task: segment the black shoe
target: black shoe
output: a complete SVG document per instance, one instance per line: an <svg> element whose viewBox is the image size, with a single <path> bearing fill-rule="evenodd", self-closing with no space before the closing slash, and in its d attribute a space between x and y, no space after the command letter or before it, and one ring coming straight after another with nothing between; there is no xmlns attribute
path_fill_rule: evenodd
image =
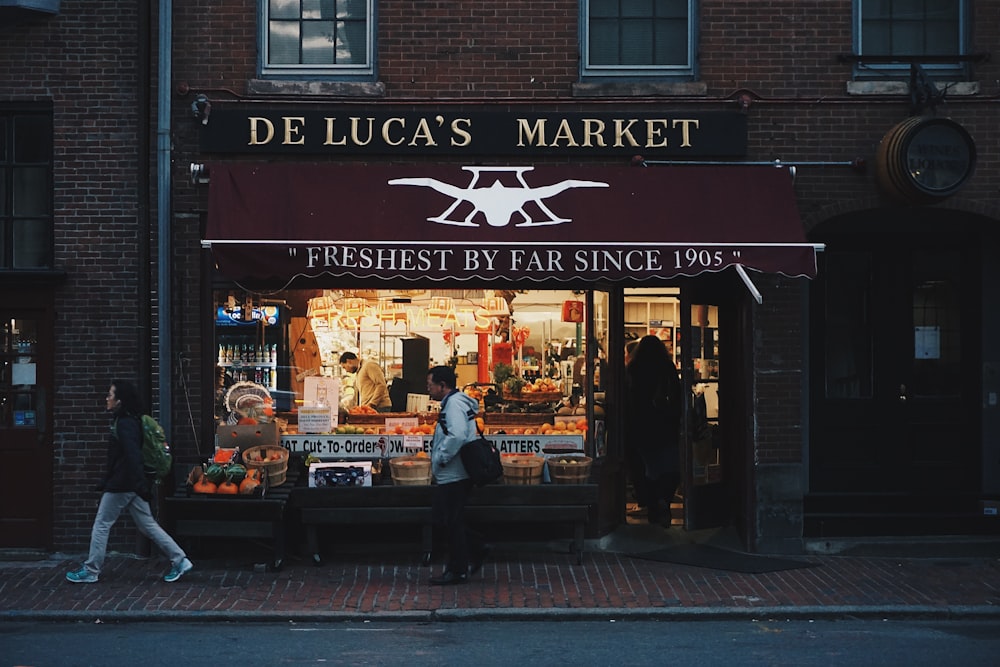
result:
<svg viewBox="0 0 1000 667"><path fill-rule="evenodd" d="M456 574L450 571L445 571L440 577L430 578L430 584L435 585L442 585L440 586L462 584L466 582L468 577L464 574Z"/></svg>
<svg viewBox="0 0 1000 667"><path fill-rule="evenodd" d="M492 551L492 546L487 544L482 547L482 548L477 556L472 559L469 570L469 574L473 575L480 571L485 561L490 555Z"/></svg>

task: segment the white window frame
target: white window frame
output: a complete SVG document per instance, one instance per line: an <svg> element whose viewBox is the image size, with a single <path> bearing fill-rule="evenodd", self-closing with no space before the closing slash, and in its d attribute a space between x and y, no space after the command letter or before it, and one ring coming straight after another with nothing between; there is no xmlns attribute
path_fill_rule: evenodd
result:
<svg viewBox="0 0 1000 667"><path fill-rule="evenodd" d="M590 0L581 0L580 8L581 78L603 78L612 79L656 77L662 79L669 79L689 81L695 77L695 55L697 51L697 0L687 0L688 38L686 62L682 64L637 66L633 65L595 65L590 62L590 33L589 28Z"/></svg>
<svg viewBox="0 0 1000 667"><path fill-rule="evenodd" d="M371 79L375 74L376 33L375 0L365 0L367 29L367 46L364 63L347 65L327 64L314 65L310 64L271 64L269 50L269 0L259 0L258 38L260 58L259 69L262 77L280 79L308 79L312 80L327 79L355 79L360 78Z"/></svg>
<svg viewBox="0 0 1000 667"><path fill-rule="evenodd" d="M909 62L891 63L865 63L863 55L897 55L885 53L883 48L879 46L875 49L867 48L863 41L863 29L862 20L864 3L872 0L853 0L853 30L854 46L858 61L855 67L855 77L859 79L883 79L887 76L894 78L909 78L910 66ZM953 78L962 79L968 77L968 67L957 60L953 63L920 63L921 69L936 78ZM959 4L958 31L958 53L950 55L967 55L969 46L969 0L956 0ZM905 58L915 56L899 56Z"/></svg>

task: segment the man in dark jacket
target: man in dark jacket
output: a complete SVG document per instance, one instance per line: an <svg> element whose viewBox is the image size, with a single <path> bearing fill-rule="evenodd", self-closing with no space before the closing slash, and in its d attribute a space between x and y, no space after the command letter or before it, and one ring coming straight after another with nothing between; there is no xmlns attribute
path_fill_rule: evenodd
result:
<svg viewBox="0 0 1000 667"><path fill-rule="evenodd" d="M172 568L164 578L166 582L174 582L194 567L185 553L157 523L150 511L151 484L143 469L142 458L143 435L141 422L142 406L135 386L124 380L113 380L107 396L107 409L113 416L107 454L107 469L98 489L103 492L93 526L88 558L80 569L66 573L66 580L75 583L97 583L105 559L107 543L111 528L124 510L128 509L140 532L157 545L170 560Z"/></svg>

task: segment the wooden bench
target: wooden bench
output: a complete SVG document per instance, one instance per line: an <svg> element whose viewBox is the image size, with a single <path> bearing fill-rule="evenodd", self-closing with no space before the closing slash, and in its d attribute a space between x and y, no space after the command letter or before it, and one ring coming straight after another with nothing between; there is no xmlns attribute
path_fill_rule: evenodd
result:
<svg viewBox="0 0 1000 667"><path fill-rule="evenodd" d="M184 475L179 470L174 493L164 498L164 509L169 532L177 538L189 537L200 538L256 538L271 539L273 547L273 560L267 565L272 572L282 568L286 555L285 534L286 509L298 472L290 467L284 485L269 488L263 497L220 496L210 495L188 495Z"/></svg>
<svg viewBox="0 0 1000 667"><path fill-rule="evenodd" d="M386 486L368 487L314 488L295 488L289 503L306 529L307 546L316 565L321 562L317 532L319 527L333 525L406 524L420 526L420 545L424 564L430 563L433 534L432 502L434 490L433 486ZM572 523L574 530L571 547L577 556L577 564L582 563L585 527L598 500L598 485L545 485L516 486L494 485L473 489L465 514L470 523L529 522L559 522Z"/></svg>

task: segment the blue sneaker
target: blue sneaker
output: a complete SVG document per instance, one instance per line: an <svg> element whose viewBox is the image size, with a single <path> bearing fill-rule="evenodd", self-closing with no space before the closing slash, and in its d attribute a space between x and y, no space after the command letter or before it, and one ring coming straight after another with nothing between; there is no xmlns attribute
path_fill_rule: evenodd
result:
<svg viewBox="0 0 1000 667"><path fill-rule="evenodd" d="M82 566L79 570L69 572L65 575L67 580L73 583L96 583L98 580L98 575L91 572Z"/></svg>
<svg viewBox="0 0 1000 667"><path fill-rule="evenodd" d="M178 580L186 573L193 569L193 565L190 560L185 557L181 562L174 566L172 568L168 574L164 576L164 581L169 583Z"/></svg>

